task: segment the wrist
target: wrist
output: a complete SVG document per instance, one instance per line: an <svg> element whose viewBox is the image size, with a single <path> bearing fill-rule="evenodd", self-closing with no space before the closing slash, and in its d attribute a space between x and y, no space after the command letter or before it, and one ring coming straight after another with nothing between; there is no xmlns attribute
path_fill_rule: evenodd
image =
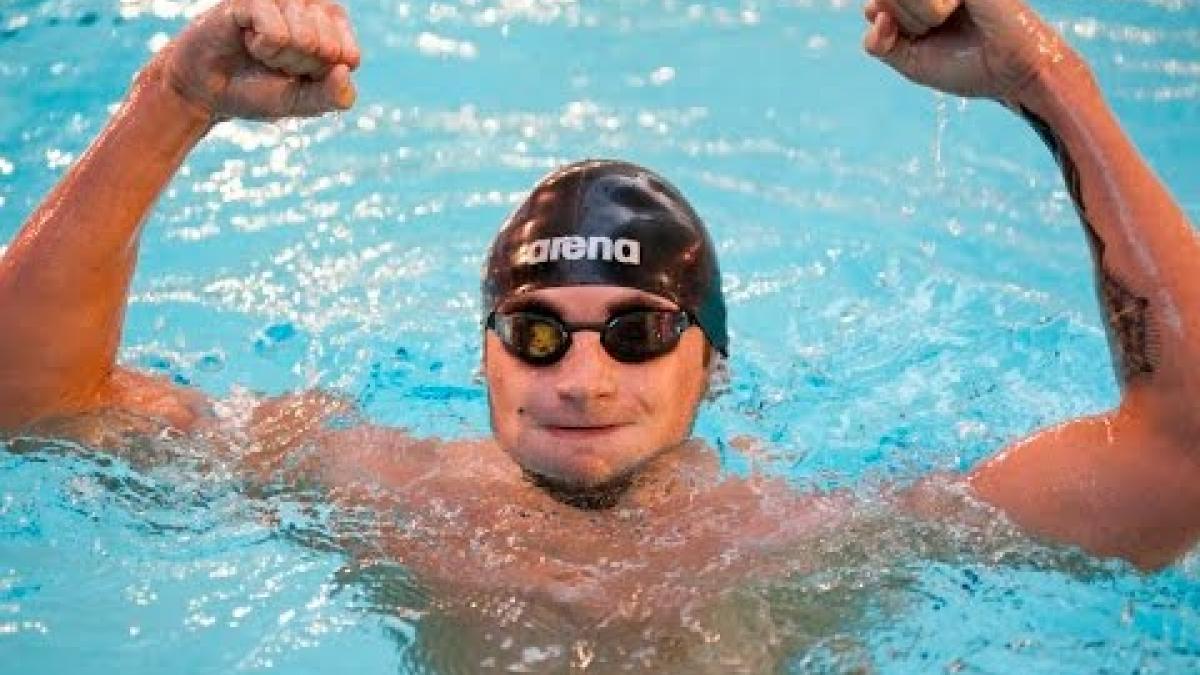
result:
<svg viewBox="0 0 1200 675"><path fill-rule="evenodd" d="M1045 117L1065 106L1089 105L1102 100L1100 89L1087 62L1071 49L1049 57L1019 85L1001 97L1002 104L1015 111L1030 111Z"/></svg>
<svg viewBox="0 0 1200 675"><path fill-rule="evenodd" d="M146 106L154 108L169 127L188 135L195 135L196 139L202 138L219 120L211 109L192 100L186 96L167 74L163 61L159 58L155 58L136 76L125 104L127 106Z"/></svg>

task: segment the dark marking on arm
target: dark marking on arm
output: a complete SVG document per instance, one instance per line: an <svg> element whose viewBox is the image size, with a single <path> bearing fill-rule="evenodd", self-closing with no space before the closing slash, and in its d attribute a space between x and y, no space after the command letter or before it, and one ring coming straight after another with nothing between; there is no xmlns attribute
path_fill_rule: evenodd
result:
<svg viewBox="0 0 1200 675"><path fill-rule="evenodd" d="M1104 255L1106 246L1088 217L1083 197L1079 172L1061 139L1046 122L1028 109L1021 107L1020 112L1050 149L1063 173L1065 183L1087 235L1097 269L1097 292L1107 319L1106 325L1110 348L1122 387L1140 378L1148 377L1156 371L1159 361L1159 338L1149 300L1135 292L1107 266Z"/></svg>

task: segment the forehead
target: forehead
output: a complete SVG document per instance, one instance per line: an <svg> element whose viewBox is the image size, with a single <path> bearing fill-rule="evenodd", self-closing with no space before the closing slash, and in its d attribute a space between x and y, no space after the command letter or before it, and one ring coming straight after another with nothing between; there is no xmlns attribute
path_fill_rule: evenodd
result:
<svg viewBox="0 0 1200 675"><path fill-rule="evenodd" d="M501 306L502 310L509 311L532 305L547 306L554 309L565 319L605 318L614 311L634 307L643 307L657 309L678 309L675 304L660 296L627 287L603 285L581 285L579 286L544 288L521 294L508 299Z"/></svg>

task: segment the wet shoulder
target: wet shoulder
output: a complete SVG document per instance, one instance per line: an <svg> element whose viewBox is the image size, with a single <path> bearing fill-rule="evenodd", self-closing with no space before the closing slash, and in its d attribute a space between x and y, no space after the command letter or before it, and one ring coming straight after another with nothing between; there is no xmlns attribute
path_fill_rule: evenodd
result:
<svg viewBox="0 0 1200 675"><path fill-rule="evenodd" d="M501 486L514 488L521 483L519 473L491 439L467 439L449 440L436 437L415 437L403 429L364 423L346 429L327 431L319 439L319 451L323 456L325 480L333 487L344 489L365 488L389 493L397 503L416 500L424 503L431 497L459 498L480 492L494 495Z"/></svg>

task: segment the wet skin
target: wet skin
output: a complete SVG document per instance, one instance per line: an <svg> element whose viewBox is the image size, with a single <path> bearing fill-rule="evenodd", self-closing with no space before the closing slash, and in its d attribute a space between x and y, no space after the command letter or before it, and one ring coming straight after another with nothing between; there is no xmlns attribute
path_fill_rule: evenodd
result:
<svg viewBox="0 0 1200 675"><path fill-rule="evenodd" d="M548 366L531 366L507 351L493 330L485 331L484 362L493 430L498 445L523 469L567 486L592 487L621 479L666 450L683 442L688 437L707 382L706 341L699 327L688 327L674 351L643 363L620 363L604 352L598 332L582 331L572 334L572 346L562 359ZM583 286L543 289L512 298L500 307L504 311L536 309L556 315L569 323L603 322L616 313L633 309L678 309L669 301L638 290L609 286Z"/></svg>
<svg viewBox="0 0 1200 675"><path fill-rule="evenodd" d="M833 505L844 497L801 496L777 479L724 477L714 451L688 437L709 377L703 332L692 326L673 351L644 363L624 364L607 355L594 331L577 331L567 355L551 366L531 366L509 353L491 330L485 333L484 356L494 437L461 443L413 439L400 430L366 425L346 430L316 430L302 442L294 437L258 457L265 478L307 453L313 461L301 470L330 487L334 499L347 506L367 505L398 520L383 519L380 544L390 557L408 564L427 581L458 587L512 588L573 607L571 611L607 615L623 604L629 611L676 612L677 602L630 602L637 589L671 593L703 583L668 583L678 577L700 579L699 571L717 564L724 570L718 585L725 588L752 571L763 575L765 559L840 523ZM599 322L628 309L676 309L670 301L636 290L606 285L542 289L511 300L502 309L541 309L570 322ZM293 419L317 419L337 403L318 397L297 397L273 412L258 415L253 433L261 439L276 429L295 430ZM602 509L577 508L579 495L606 494ZM532 474L551 480L553 489L531 479Z"/></svg>
<svg viewBox="0 0 1200 675"><path fill-rule="evenodd" d="M616 364L604 354L594 333L575 334L576 347L556 366L535 370L515 360L487 333L483 347L495 437L475 442L419 441L380 427L326 428L323 416L349 412L335 397L313 392L261 403L240 426L216 415L203 395L117 366L116 357L142 224L172 176L215 121L232 117L271 118L317 114L350 106L359 52L343 10L326 0L229 0L197 18L138 75L123 105L93 144L29 218L0 261L0 430L88 438L92 430L54 425L56 420L116 409L210 438L215 453L258 482L284 485L317 480L338 505L369 510L376 547L363 553L405 561L431 583L521 588L585 608L607 608L683 571L713 580L716 589L754 574L702 575L710 565L769 570L765 552L792 551L839 522L825 497L800 497L777 482L720 477L710 452L685 443L704 387L703 338L692 328L674 352L647 364ZM950 93L994 99L1030 120L1062 163L1092 246L1122 385L1121 403L1111 411L1067 422L1017 441L964 477L972 495L999 508L1030 533L1152 569L1170 564L1200 540L1200 276L1200 244L1186 215L1121 130L1085 63L1021 0L868 0L866 50L914 82ZM620 289L547 289L539 300L573 321L602 321L620 302L655 302ZM576 509L528 480L532 473L577 493L606 486L622 487L606 511ZM941 521L949 515L917 492L905 502ZM555 581L580 566L605 571L567 583ZM471 559L478 546L495 559Z"/></svg>
<svg viewBox="0 0 1200 675"><path fill-rule="evenodd" d="M761 477L733 478L723 475L713 451L695 440L658 455L644 466L615 505L603 510L579 509L564 503L532 483L492 440L446 443L413 440L388 429L360 427L329 439L338 451L322 455L339 458L325 467L325 479L340 486L330 492L334 500L348 507L367 505L382 518L369 541L352 534L351 550L361 547L407 566L424 582L450 594L510 590L560 606L574 616L598 618L624 612L629 619L676 615L682 603L766 575L804 567L795 554L797 543L830 532L842 522L843 496L800 495L779 480Z"/></svg>
<svg viewBox="0 0 1200 675"><path fill-rule="evenodd" d="M703 673L770 672L798 648L795 639L763 640L776 627L757 602L729 594L740 589L843 564L836 549L851 511L844 496L801 495L778 479L725 477L712 450L693 440L656 455L644 464L615 507L592 511L566 505L531 482L493 439L446 443L408 438L389 428L357 427L325 439L331 452L313 451L335 462L326 463L325 479L339 486L327 494L350 514L344 527L334 526L341 548L351 554L351 564L365 570L364 587L371 588L371 570L403 566L403 577L417 581L422 607L434 607L433 622L419 636L434 642L453 636L453 649L429 647L429 659L449 660L466 673L491 660L516 660L506 641L520 645L585 643L595 672L620 672L628 663L657 672ZM840 625L853 620L855 609L835 605L823 609L824 621ZM410 605L387 600L387 590L374 604L383 613L403 611ZM554 672L564 671L568 656L544 664ZM383 589L405 583L384 578ZM704 639L705 634L722 636L717 644Z"/></svg>

